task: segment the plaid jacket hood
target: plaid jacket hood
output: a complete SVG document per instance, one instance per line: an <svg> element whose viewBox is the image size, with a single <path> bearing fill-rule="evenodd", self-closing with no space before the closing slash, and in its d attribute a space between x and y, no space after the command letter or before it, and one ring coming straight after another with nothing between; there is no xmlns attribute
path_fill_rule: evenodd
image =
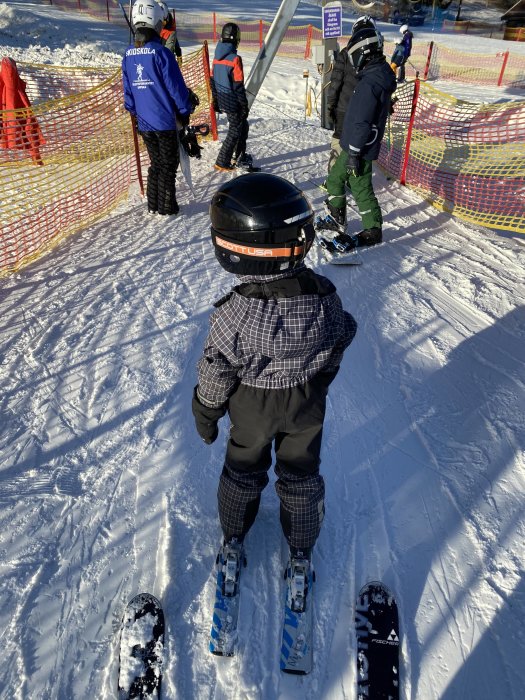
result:
<svg viewBox="0 0 525 700"><path fill-rule="evenodd" d="M356 326L354 319L342 309L341 301L334 288L333 292L322 296L318 294L305 294L293 297L264 299L247 297L234 290L222 301L210 318L211 328L205 344L204 354L199 363L199 398L208 405L217 406L225 403L239 382L256 387L270 389L288 388L308 381L320 371L335 371L339 366L343 353L355 334ZM243 282L265 282L292 276L305 267L301 267L288 274L238 278Z"/></svg>

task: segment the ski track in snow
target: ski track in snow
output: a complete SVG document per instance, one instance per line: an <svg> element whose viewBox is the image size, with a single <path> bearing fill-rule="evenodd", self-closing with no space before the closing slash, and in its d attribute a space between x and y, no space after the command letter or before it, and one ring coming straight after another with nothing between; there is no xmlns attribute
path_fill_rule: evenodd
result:
<svg viewBox="0 0 525 700"><path fill-rule="evenodd" d="M205 700L338 700L355 698L354 603L358 589L369 579L382 579L394 592L399 604L402 641L402 699L420 700L502 697L518 700L525 695L525 632L515 623L525 612L523 569L524 513L524 394L523 345L525 330L523 269L525 248L517 237L474 228L430 207L412 192L375 173L376 190L385 215L385 244L363 252L363 266L342 269L327 265L318 248L311 251L310 263L334 281L346 307L356 318L360 327L329 396L322 467L327 489L326 518L316 551L314 671L307 677L284 676L279 669L286 550L281 534L273 476L246 544L247 568L243 571L238 655L232 659L215 658L208 651L215 578L213 568L220 537L215 496L228 431L224 421L216 444L202 445L194 429L190 403L211 306L233 282L215 261L209 237L208 203L225 176L211 170L220 143L207 143L202 161L192 163L195 200L181 179L177 191L183 215L169 220L148 216L137 193L105 221L65 241L48 256L0 283L1 444L0 503L2 697L30 699L114 698L118 664L118 630L125 604L136 593L146 589L162 599L166 615L166 659L163 697ZM293 180L320 210L329 136L288 97L305 93L299 64L278 59L273 69L286 81L287 91L264 88L250 115L250 149L263 169Z"/></svg>

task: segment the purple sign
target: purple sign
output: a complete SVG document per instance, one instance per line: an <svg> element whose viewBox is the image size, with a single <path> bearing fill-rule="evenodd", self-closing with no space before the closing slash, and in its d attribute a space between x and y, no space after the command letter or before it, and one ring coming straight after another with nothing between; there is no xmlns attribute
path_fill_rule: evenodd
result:
<svg viewBox="0 0 525 700"><path fill-rule="evenodd" d="M335 2L327 5L322 8L322 21L323 37L324 39L331 38L337 38L342 36L342 8L341 3Z"/></svg>

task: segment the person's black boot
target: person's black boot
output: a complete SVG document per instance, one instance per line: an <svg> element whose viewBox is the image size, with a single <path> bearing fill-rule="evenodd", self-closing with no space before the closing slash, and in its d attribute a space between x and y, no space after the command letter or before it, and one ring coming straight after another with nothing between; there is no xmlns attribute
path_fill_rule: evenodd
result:
<svg viewBox="0 0 525 700"><path fill-rule="evenodd" d="M356 235L357 241L359 247L372 246L378 244L382 242L382 232L381 228L375 227L369 229L365 229Z"/></svg>
<svg viewBox="0 0 525 700"><path fill-rule="evenodd" d="M342 208L338 208L332 205L329 199L326 199L324 202L326 209L327 213L331 216L340 228L342 230L344 230L346 226L346 206Z"/></svg>

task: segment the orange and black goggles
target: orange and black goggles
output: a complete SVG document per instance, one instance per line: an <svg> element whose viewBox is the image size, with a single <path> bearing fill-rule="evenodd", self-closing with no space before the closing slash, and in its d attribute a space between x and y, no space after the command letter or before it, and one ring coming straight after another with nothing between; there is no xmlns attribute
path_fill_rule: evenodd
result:
<svg viewBox="0 0 525 700"><path fill-rule="evenodd" d="M241 259L282 261L297 262L303 260L308 252L315 236L315 230L311 222L300 229L300 236L292 240L288 240L269 242L254 242L248 243L242 242L235 238L211 228L212 239L215 247L226 253L237 256ZM290 232L289 227L272 231L273 238L285 238Z"/></svg>

